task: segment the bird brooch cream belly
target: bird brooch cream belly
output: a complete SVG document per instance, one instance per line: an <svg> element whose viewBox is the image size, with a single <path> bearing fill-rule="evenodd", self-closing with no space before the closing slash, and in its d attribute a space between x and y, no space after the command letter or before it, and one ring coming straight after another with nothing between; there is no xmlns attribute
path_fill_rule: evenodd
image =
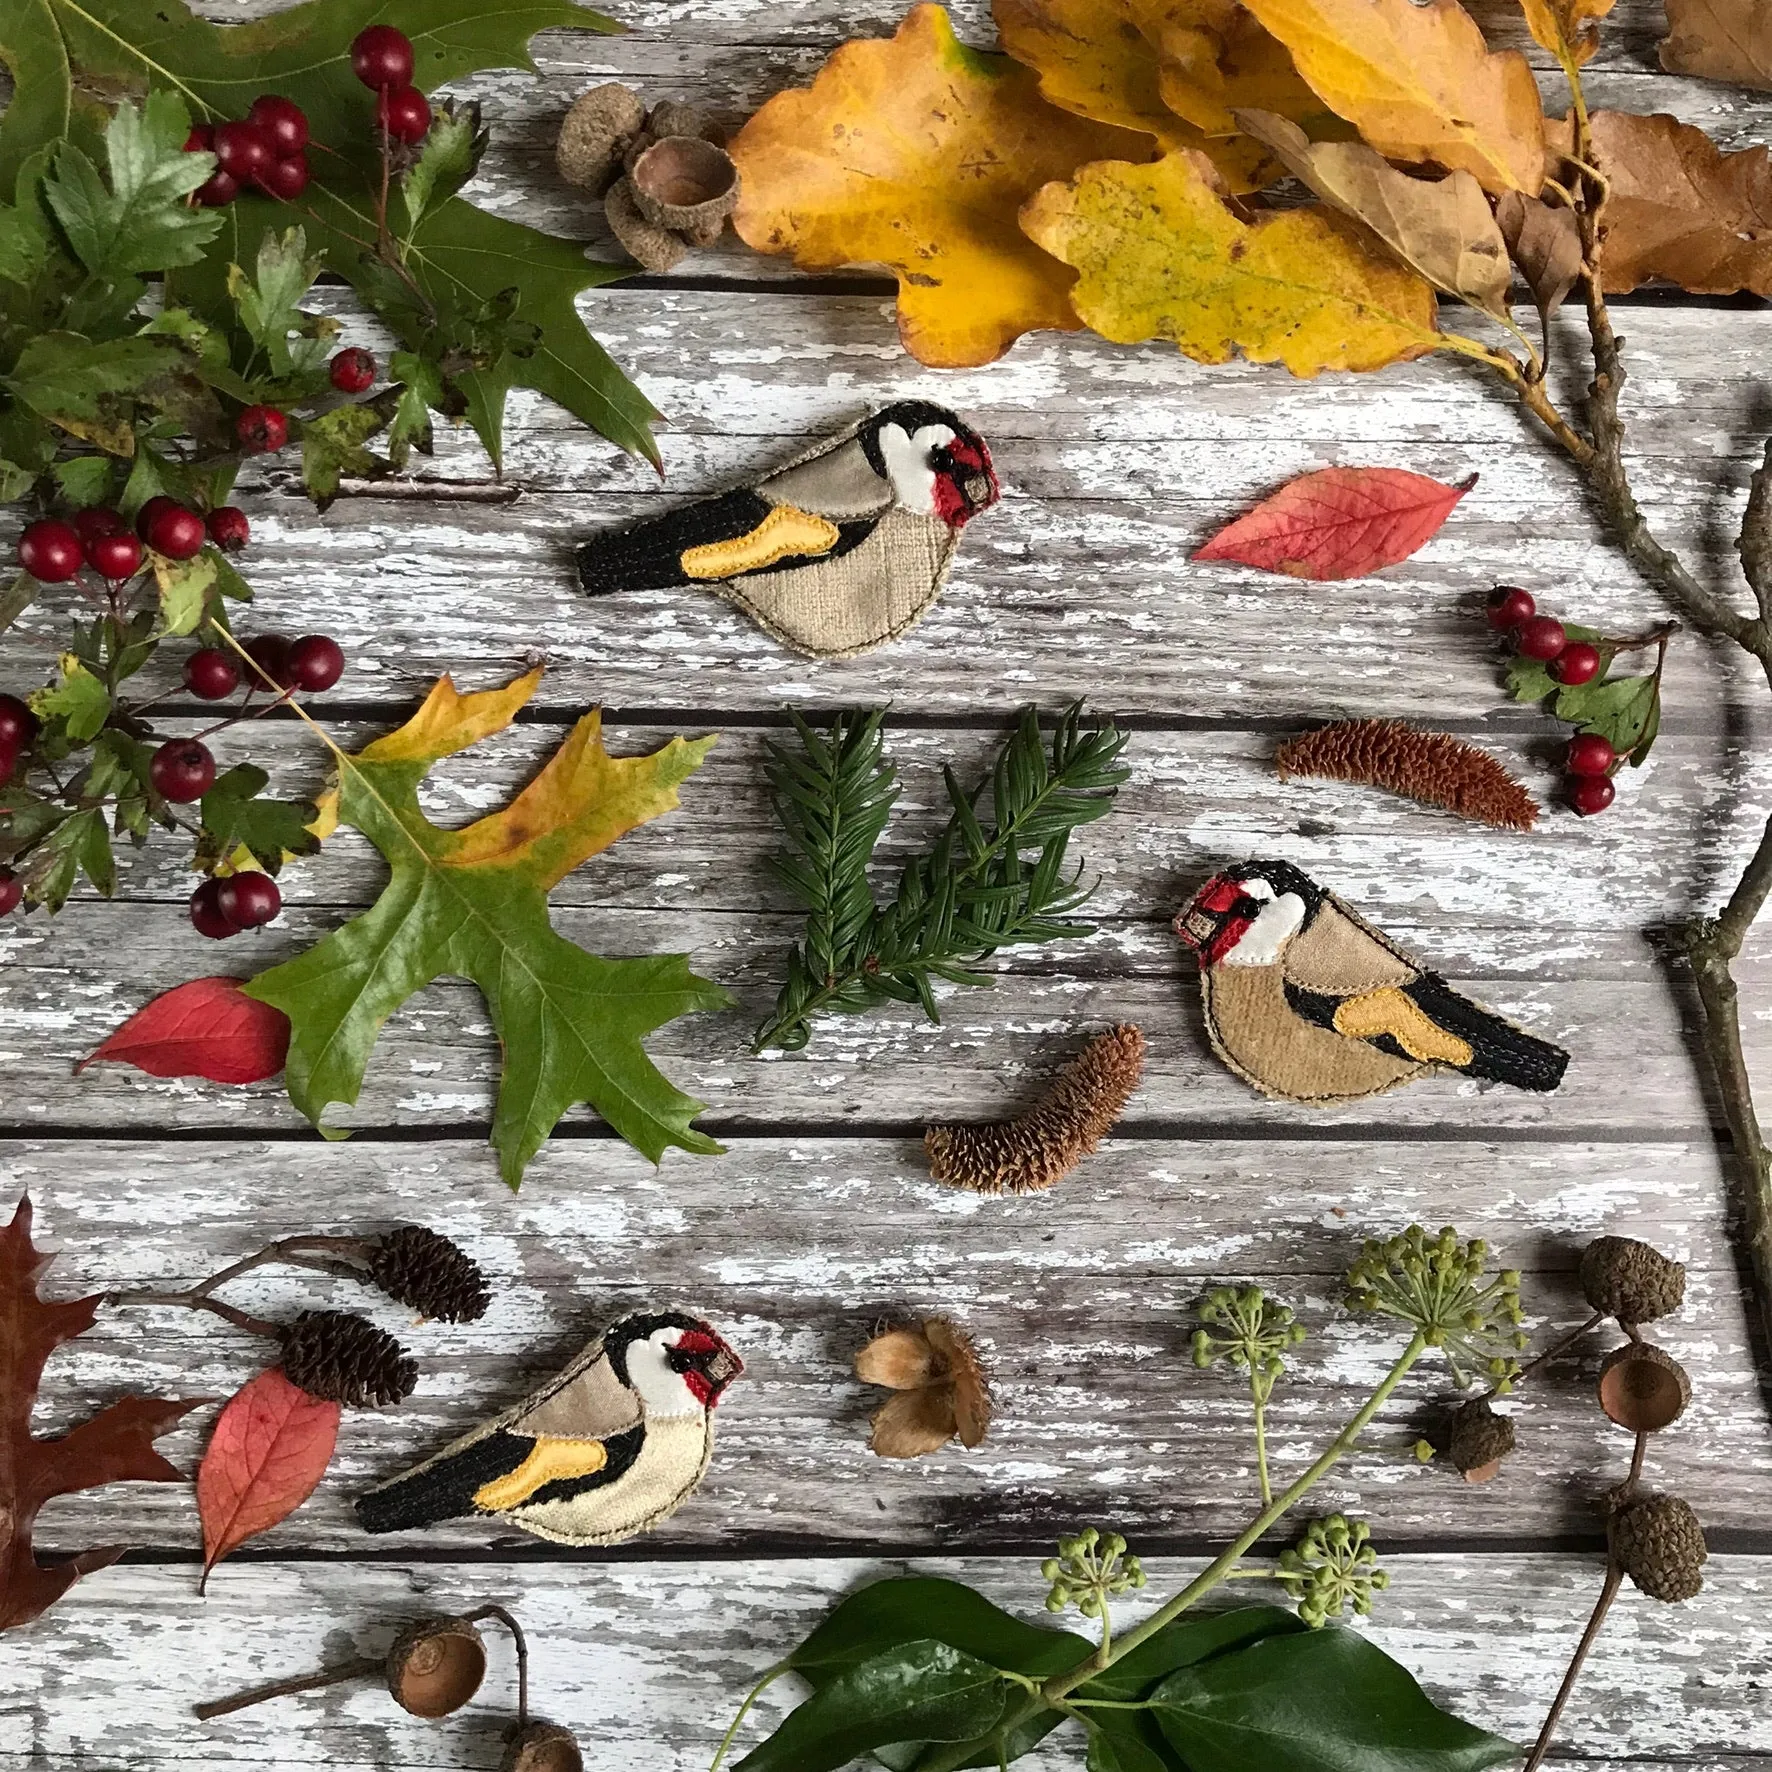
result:
<svg viewBox="0 0 1772 1772"><path fill-rule="evenodd" d="M1569 1055L1459 993L1299 870L1284 862L1254 861L1211 878L1174 919L1177 935L1199 958L1207 1029L1215 1050L1233 1071L1265 1094L1305 1103L1329 1103L1373 1095L1440 1069L1540 1092L1559 1086Z"/></svg>
<svg viewBox="0 0 1772 1772"><path fill-rule="evenodd" d="M356 1504L359 1519L371 1534L403 1530L465 1515L495 1516L542 1538L573 1545L609 1545L661 1523L697 1487L707 1467L713 1447L713 1409L744 1367L735 1352L707 1322L680 1310L631 1315L611 1325L565 1369L526 1399L403 1474L362 1494Z"/></svg>
<svg viewBox="0 0 1772 1772"><path fill-rule="evenodd" d="M693 504L657 519L592 538L576 552L581 584L590 595L700 585L741 608L784 644L811 656L837 658L868 650L907 631L935 601L966 522L998 501L999 486L985 441L953 412L925 401L892 403L756 484Z"/></svg>

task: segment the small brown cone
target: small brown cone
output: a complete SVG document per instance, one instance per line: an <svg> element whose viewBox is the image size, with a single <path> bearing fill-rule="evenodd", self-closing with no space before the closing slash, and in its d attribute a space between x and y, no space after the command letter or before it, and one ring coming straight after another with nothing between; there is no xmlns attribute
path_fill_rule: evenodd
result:
<svg viewBox="0 0 1772 1772"><path fill-rule="evenodd" d="M1590 1243L1583 1252L1579 1272L1581 1288L1592 1309L1614 1316L1624 1326L1651 1322L1677 1311L1684 1301L1685 1267L1638 1239L1604 1235Z"/></svg>
<svg viewBox="0 0 1772 1772"><path fill-rule="evenodd" d="M1599 1402L1611 1421L1632 1432L1654 1433L1668 1426L1682 1414L1690 1399L1690 1380L1683 1367L1662 1349L1647 1342L1631 1341L1616 1349L1603 1363L1597 1386Z"/></svg>
<svg viewBox="0 0 1772 1772"><path fill-rule="evenodd" d="M1479 1484L1492 1480L1499 1473L1502 1460L1515 1449L1515 1425L1511 1417L1497 1413L1486 1398L1477 1398L1463 1404L1453 1413L1446 1435L1447 1454L1468 1483Z"/></svg>
<svg viewBox="0 0 1772 1772"><path fill-rule="evenodd" d="M1701 1525L1690 1506L1677 1496L1645 1495L1628 1503L1613 1515L1610 1526L1613 1555L1636 1586L1649 1597L1666 1602L1684 1601L1695 1596L1703 1586L1701 1568L1709 1556Z"/></svg>
<svg viewBox="0 0 1772 1772"><path fill-rule="evenodd" d="M480 1268L453 1241L421 1225L407 1223L377 1239L370 1256L369 1271L373 1283L387 1295L419 1312L425 1318L446 1322L472 1322L484 1316L490 1302L490 1292Z"/></svg>
<svg viewBox="0 0 1772 1772"><path fill-rule="evenodd" d="M485 1675L487 1659L483 1637L472 1623L458 1618L421 1620L403 1631L388 1652L385 1676L390 1694L407 1712L425 1718L437 1718L453 1713L474 1697Z"/></svg>
<svg viewBox="0 0 1772 1772"><path fill-rule="evenodd" d="M289 1380L313 1397L351 1407L376 1407L406 1399L416 1385L417 1365L395 1339L360 1315L324 1310L303 1312L283 1330L281 1365Z"/></svg>
<svg viewBox="0 0 1772 1772"><path fill-rule="evenodd" d="M514 1735L500 1764L500 1772L583 1772L584 1760L575 1739L570 1731L559 1725L535 1720Z"/></svg>

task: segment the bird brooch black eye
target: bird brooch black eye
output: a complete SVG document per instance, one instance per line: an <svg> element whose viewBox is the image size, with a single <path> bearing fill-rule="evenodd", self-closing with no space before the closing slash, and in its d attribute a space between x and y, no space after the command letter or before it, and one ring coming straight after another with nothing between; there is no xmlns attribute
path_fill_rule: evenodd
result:
<svg viewBox="0 0 1772 1772"><path fill-rule="evenodd" d="M1174 932L1199 960L1207 1030L1216 1053L1236 1074L1268 1096L1322 1105L1377 1094L1440 1069L1543 1093L1558 1088L1570 1055L1453 989L1445 980L1288 863L1252 861L1210 879L1176 915Z"/></svg>
<svg viewBox="0 0 1772 1772"><path fill-rule="evenodd" d="M744 1368L739 1356L711 1324L693 1312L671 1309L627 1316L612 1324L560 1373L516 1404L412 1469L362 1494L356 1504L360 1521L372 1534L411 1529L459 1516L495 1517L548 1540L575 1545L609 1544L634 1536L666 1519L697 1488L712 1456L714 1410Z"/></svg>
<svg viewBox="0 0 1772 1772"><path fill-rule="evenodd" d="M930 402L906 401L890 405L755 483L623 530L601 533L577 549L581 585L592 595L699 585L741 608L778 640L804 654L831 659L863 652L907 632L935 602L966 522L998 501L999 488L987 445L957 414Z"/></svg>

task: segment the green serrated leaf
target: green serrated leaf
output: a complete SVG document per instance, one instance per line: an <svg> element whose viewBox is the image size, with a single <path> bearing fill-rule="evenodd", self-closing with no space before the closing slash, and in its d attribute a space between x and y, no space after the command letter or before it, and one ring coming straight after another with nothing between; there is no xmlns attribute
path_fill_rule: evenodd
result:
<svg viewBox="0 0 1772 1772"><path fill-rule="evenodd" d="M0 504L24 498L35 484L37 475L5 458L0 458Z"/></svg>
<svg viewBox="0 0 1772 1772"><path fill-rule="evenodd" d="M69 809L38 796L17 782L0 788L0 860L10 863L31 849L69 816Z"/></svg>
<svg viewBox="0 0 1772 1772"><path fill-rule="evenodd" d="M28 288L42 276L48 265L54 245L50 230L35 207L0 205L0 279Z"/></svg>
<svg viewBox="0 0 1772 1772"><path fill-rule="evenodd" d="M481 129L480 107L476 104L459 106L451 99L437 109L416 161L402 177L399 188L406 209L408 233L437 204L453 196L472 175L487 144L487 133Z"/></svg>
<svg viewBox="0 0 1772 1772"><path fill-rule="evenodd" d="M35 600L42 588L41 584L27 573L19 572L0 595L0 633L4 633Z"/></svg>
<svg viewBox="0 0 1772 1772"><path fill-rule="evenodd" d="M61 679L57 684L34 691L28 698L32 710L41 720L58 722L68 738L81 744L94 737L103 726L111 711L111 699L103 681L95 675L80 658L71 652L62 654L60 661Z"/></svg>
<svg viewBox="0 0 1772 1772"><path fill-rule="evenodd" d="M396 470L404 467L413 448L426 455L432 452L433 436L430 411L448 411L450 399L439 365L412 352L395 352L390 356L389 369L399 384L398 401L387 431L388 454Z"/></svg>
<svg viewBox="0 0 1772 1772"><path fill-rule="evenodd" d="M380 432L388 422L392 403L385 394L375 400L342 405L301 425L302 472L304 484L319 509L324 510L336 496L344 475L373 479L387 471L388 463L364 446L368 438Z"/></svg>
<svg viewBox="0 0 1772 1772"><path fill-rule="evenodd" d="M215 591L218 596L232 601L249 602L254 598L252 588L224 554L211 545L205 548L205 557L212 557L215 570ZM212 605L209 611L209 619L216 621L221 619L221 609Z"/></svg>
<svg viewBox="0 0 1772 1772"><path fill-rule="evenodd" d="M1615 678L1561 689L1553 709L1557 717L1585 732L1605 736L1620 757L1636 752L1657 715L1658 685L1654 676Z"/></svg>
<svg viewBox="0 0 1772 1772"><path fill-rule="evenodd" d="M210 871L241 847L266 871L275 874L286 860L316 852L321 843L309 828L319 815L313 803L263 798L268 779L263 769L241 764L221 774L200 803L201 830L195 863L201 871Z"/></svg>
<svg viewBox="0 0 1772 1772"><path fill-rule="evenodd" d="M244 332L266 356L276 376L288 376L312 368L316 346L321 355L338 329L337 323L303 311L300 306L323 267L323 255L308 256L304 230L294 226L281 235L267 229L260 242L251 278L237 265L228 266L228 286Z"/></svg>
<svg viewBox="0 0 1772 1772"><path fill-rule="evenodd" d="M55 463L52 471L62 500L77 510L108 503L115 479L115 468L112 459L102 454L67 458Z"/></svg>
<svg viewBox="0 0 1772 1772"><path fill-rule="evenodd" d="M161 632L169 637L193 633L203 620L217 582L219 555L212 547L186 560L176 561L156 553L149 556L159 591Z"/></svg>
<svg viewBox="0 0 1772 1772"><path fill-rule="evenodd" d="M0 385L52 424L123 458L135 454L133 417L137 404L166 396L183 355L175 341L158 335L92 340L70 332L49 332L32 339L20 353L11 374L0 379Z"/></svg>

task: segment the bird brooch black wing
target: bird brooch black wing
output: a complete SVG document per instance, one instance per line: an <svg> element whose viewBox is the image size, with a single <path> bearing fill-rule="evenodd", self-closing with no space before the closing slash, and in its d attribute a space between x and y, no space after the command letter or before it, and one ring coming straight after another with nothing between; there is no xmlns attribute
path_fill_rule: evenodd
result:
<svg viewBox="0 0 1772 1772"><path fill-rule="evenodd" d="M1207 1029L1215 1051L1234 1072L1266 1094L1299 1102L1320 1104L1374 1095L1441 1068L1538 1092L1555 1090L1563 1078L1569 1055L1463 995L1289 863L1255 860L1210 879L1175 918L1175 933L1199 958Z"/></svg>
<svg viewBox="0 0 1772 1772"><path fill-rule="evenodd" d="M862 652L906 632L934 603L965 523L998 500L998 484L984 440L953 412L925 401L892 403L759 482L624 530L594 536L576 552L581 583L589 594L700 585L742 608L773 636L801 653L830 659Z"/></svg>
<svg viewBox="0 0 1772 1772"><path fill-rule="evenodd" d="M356 1505L360 1521L371 1534L408 1529L463 1515L496 1516L545 1539L573 1545L609 1544L632 1536L665 1520L700 1482L712 1454L714 1406L744 1367L735 1352L705 1320L683 1310L636 1314L614 1323L557 1376L512 1408L459 1439L425 1462L361 1495Z"/></svg>

